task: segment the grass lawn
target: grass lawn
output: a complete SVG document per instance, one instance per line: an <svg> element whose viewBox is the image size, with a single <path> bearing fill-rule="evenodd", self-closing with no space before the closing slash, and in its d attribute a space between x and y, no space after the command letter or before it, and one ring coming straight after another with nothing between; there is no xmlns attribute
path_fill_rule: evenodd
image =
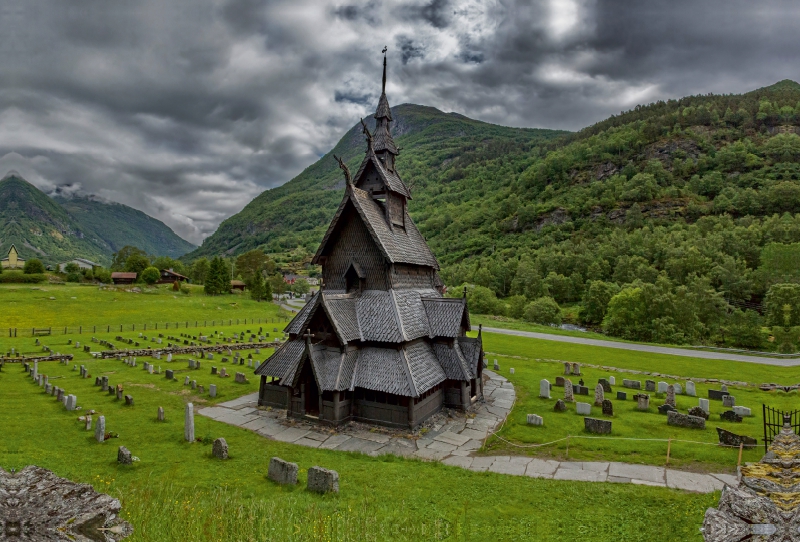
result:
<svg viewBox="0 0 800 542"><path fill-rule="evenodd" d="M583 435L583 417L576 414L574 405L568 405L568 412L559 414L552 411L555 400L563 397L563 388L553 387L551 400L539 399L539 381L546 377L552 384L563 371L563 365L556 360L586 363L689 377L729 379L752 383L773 382L790 384L800 380L800 367L784 368L739 362L698 359L579 345L486 333L483 341L490 362L498 358L502 375L513 382L517 391L517 402L499 436L521 446L553 441L569 435ZM622 378L641 380L644 387L644 379L674 381L658 377L606 371L584 367L582 377L571 377L574 384L582 378L590 389L589 397L576 396L576 401L594 403L594 387L600 377L615 376L618 385L606 397L614 402L613 437L673 439L717 443L716 427L761 439L763 435L761 404L789 410L796 408L799 393L763 392L752 386L729 386L729 392L736 397L737 405L749 406L755 415L739 423L721 422L719 414L725 410L719 401L711 401L711 416L704 431L667 426L665 415L658 414L656 408L665 401L651 393L651 412L639 412L631 396L636 392L621 387ZM667 443L596 439L569 439L569 459L612 460L660 465L665 464ZM689 470L734 471L739 451L715 446L674 442L671 447L671 465ZM526 454L564 459L567 455L566 442L539 448L521 448L491 438L482 454ZM697 399L680 394L677 398L678 409L684 412L698 403ZM526 424L527 413L537 413L546 419L543 427L531 427ZM758 461L763 453L763 446L744 452L743 461ZM719 389L718 384L710 385L697 383L697 397L707 397L708 388ZM616 401L616 391L627 391L628 401ZM593 407L592 416L602 418L601 408ZM510 374L510 367L515 368L515 375ZM686 380L677 380L684 387Z"/></svg>
<svg viewBox="0 0 800 542"><path fill-rule="evenodd" d="M187 295L172 291L172 285L161 285L151 288L141 287L141 294L128 291L122 288L74 285L17 285L0 285L0 334L8 335L7 328L19 328L20 332L36 328L52 327L58 328L83 326L85 331L94 326L112 326L154 324L196 322L229 320L258 318L283 319L291 316L275 304L252 301L246 293L209 297L202 294L202 286L190 286L191 294ZM63 334L63 329L53 331Z"/></svg>
<svg viewBox="0 0 800 542"><path fill-rule="evenodd" d="M123 516L136 527L130 541L245 540L573 540L578 538L605 541L630 540L702 540L698 531L705 509L716 504L718 495L697 495L669 489L629 485L563 482L467 471L458 468L389 456L375 458L356 454L312 449L269 440L247 431L196 415L196 435L227 438L232 459L223 462L211 458L211 445L183 442L183 412L185 403L214 404L258 389L254 376L247 385L210 375L210 365L224 366L220 360L205 361L199 371L188 370L187 356L177 356L171 364L161 361L162 369L177 369L176 382L146 373L140 365L133 369L116 360L96 360L67 344L67 339L86 341L86 334L49 337L42 341L57 350L75 353L75 362L67 366L52 362L40 363L40 372L49 376L51 382L76 395L83 410L94 409L106 416L107 430L118 432L121 437L98 444L76 419L80 412L69 412L24 375L19 365L7 364L0 374L0 406L4 411L0 464L5 470L35 464L119 497L123 503ZM307 469L315 464L340 471L340 495L319 496L303 489ZM291 488L277 486L265 478L269 458L276 455L301 465L300 486ZM127 407L93 385L95 376L108 375L111 385L120 384L135 398L135 406ZM216 382L219 392L217 399L200 396L182 384L186 374L206 386ZM33 338L0 339L0 350L36 351ZM515 361L520 385L538 389L536 369L527 374L520 359ZM141 460L127 467L116 463L117 446L124 445ZM72 364L87 365L92 378L81 379ZM226 335L254 327L250 325L222 328ZM165 407L167 422L156 422L157 406ZM95 335L110 340L119 333Z"/></svg>

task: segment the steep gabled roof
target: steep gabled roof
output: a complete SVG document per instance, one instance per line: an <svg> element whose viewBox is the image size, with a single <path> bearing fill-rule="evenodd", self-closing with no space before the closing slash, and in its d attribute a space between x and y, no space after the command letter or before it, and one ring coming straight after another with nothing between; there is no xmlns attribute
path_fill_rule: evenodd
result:
<svg viewBox="0 0 800 542"><path fill-rule="evenodd" d="M305 341L301 339L294 339L286 342L255 370L255 375L270 376L279 378L282 384L291 383L298 368L303 360L305 352Z"/></svg>
<svg viewBox="0 0 800 542"><path fill-rule="evenodd" d="M386 94L382 91L379 101L374 118L378 119L385 118L391 121L392 119L391 111Z"/></svg>
<svg viewBox="0 0 800 542"><path fill-rule="evenodd" d="M445 337L454 338L460 335L462 322L466 317L465 327L469 330L469 322L468 313L466 309L466 304L463 299L453 298L430 297L421 299L429 322L430 337Z"/></svg>
<svg viewBox="0 0 800 542"><path fill-rule="evenodd" d="M399 151L393 139L389 130L388 121L378 121L375 131L372 135L373 139L373 150L377 153L386 150L395 155L399 154Z"/></svg>
<svg viewBox="0 0 800 542"><path fill-rule="evenodd" d="M412 199L410 192L407 187L396 172L387 170L379 158L375 154L374 149L369 149L357 172L353 178L353 184L358 186L359 182L365 173L369 164L373 164L382 181L386 185L389 190L396 192L404 196L408 199Z"/></svg>
<svg viewBox="0 0 800 542"><path fill-rule="evenodd" d="M439 270L439 264L421 234L407 213L405 217L405 228L393 228L387 223L383 209L367 192L348 184L343 199L312 261L317 265L346 209L349 201L353 205L373 239L385 258L392 263L401 263L427 266Z"/></svg>
<svg viewBox="0 0 800 542"><path fill-rule="evenodd" d="M300 310L286 327L284 332L291 334L301 335L305 330L310 319L319 303L321 296L317 292Z"/></svg>

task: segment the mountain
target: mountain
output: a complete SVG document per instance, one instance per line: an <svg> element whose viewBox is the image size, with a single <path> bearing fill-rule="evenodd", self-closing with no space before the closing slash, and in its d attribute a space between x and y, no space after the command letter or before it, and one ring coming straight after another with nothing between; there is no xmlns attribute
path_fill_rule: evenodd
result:
<svg viewBox="0 0 800 542"><path fill-rule="evenodd" d="M109 247L112 253L127 245L133 245L153 255L162 255L176 258L196 248L196 246L178 236L164 223L140 211L119 203L104 201L92 196L65 198L60 196L53 199L90 231L97 232Z"/></svg>
<svg viewBox="0 0 800 542"><path fill-rule="evenodd" d="M760 325L783 326L786 318L800 322L800 168L800 84L787 80L743 94L697 95L642 105L571 134L497 127L431 109L406 105L395 108L395 133L404 151L397 162L400 175L414 187L409 211L442 265L443 278L450 287L465 283L477 286L469 305L474 312L521 317L541 323L559 322L562 316L628 339L673 343L700 342L773 349L780 341L765 340ZM231 218L192 255L221 253L234 254L259 246L273 252L301 246L313 251L341 196L342 178L330 153L286 185L263 193L241 213ZM365 146L357 127L347 133L332 152L344 155L351 170L357 166ZM549 297L568 310L553 312ZM742 312L736 308L753 308L759 312Z"/></svg>
<svg viewBox="0 0 800 542"><path fill-rule="evenodd" d="M516 173L503 165L511 161L522 163L533 160L545 143L568 132L553 130L509 128L473 120L455 113L444 113L432 107L405 104L393 108L393 137L402 150L397 162L398 171L412 190L410 209L413 217L425 209L432 193L438 193L444 189L454 197L471 199L483 191L479 186L476 194L473 178L466 173L477 167L483 175L510 180ZM315 250L342 197L344 186L343 175L332 155L343 158L352 172L356 172L364 155L366 145L360 123L349 130L331 151L296 177L280 187L265 191L238 213L223 222L215 233L204 241L201 247L185 256L186 260L217 255L235 255L259 247L271 252L281 252L303 246L310 251ZM371 116L365 121L372 131L376 123Z"/></svg>
<svg viewBox="0 0 800 542"><path fill-rule="evenodd" d="M195 247L176 235L166 225L140 212L120 204L96 201L91 198L80 198L68 200L51 198L16 174L11 174L0 180L0 254L4 255L13 243L24 259L39 258L46 264L56 264L77 257L86 258L104 265L110 264L112 253L127 244L134 244L152 254L178 256Z"/></svg>

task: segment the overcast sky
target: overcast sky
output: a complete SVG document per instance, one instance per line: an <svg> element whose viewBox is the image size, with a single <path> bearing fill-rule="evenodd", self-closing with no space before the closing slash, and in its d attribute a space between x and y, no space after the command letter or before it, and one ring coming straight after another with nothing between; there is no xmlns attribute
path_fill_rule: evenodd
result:
<svg viewBox="0 0 800 542"><path fill-rule="evenodd" d="M198 243L263 190L285 183L329 150L356 120L374 110L380 90L381 48L389 47L389 98L392 105L408 102L428 105L489 122L512 126L578 129L641 103L699 93L740 93L785 79L800 79L796 30L800 21L800 3L795 1L747 0L592 1L572 0L396 0L1 0L0 19L0 175L13 169L47 192L91 193L138 208L164 221L185 239Z"/></svg>

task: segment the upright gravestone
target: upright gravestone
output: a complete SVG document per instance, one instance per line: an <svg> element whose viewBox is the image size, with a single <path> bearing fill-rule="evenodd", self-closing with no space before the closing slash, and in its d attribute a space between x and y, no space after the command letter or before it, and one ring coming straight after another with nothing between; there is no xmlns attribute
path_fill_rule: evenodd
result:
<svg viewBox="0 0 800 542"><path fill-rule="evenodd" d="M217 392L217 388L215 384L211 384L210 386L209 384L209 396L213 398L214 397L216 397Z"/></svg>
<svg viewBox="0 0 800 542"><path fill-rule="evenodd" d="M641 393L636 395L637 401L637 408L640 410L649 410L649 402L650 396L647 394L643 394Z"/></svg>
<svg viewBox="0 0 800 542"><path fill-rule="evenodd" d="M228 459L228 446L226 440L223 438L218 438L213 442L212 452L213 456L218 459Z"/></svg>
<svg viewBox="0 0 800 542"><path fill-rule="evenodd" d="M541 398L550 399L550 382L546 379L540 380L540 390L539 397Z"/></svg>
<svg viewBox="0 0 800 542"><path fill-rule="evenodd" d="M735 397L731 395L724 395L722 399L722 403L723 407L726 407L731 408L736 405L735 404Z"/></svg>
<svg viewBox="0 0 800 542"><path fill-rule="evenodd" d="M339 493L339 476L337 471L321 468L323 467L314 466L308 469L307 488L310 491L320 493Z"/></svg>
<svg viewBox="0 0 800 542"><path fill-rule="evenodd" d="M656 390L656 382L652 380L645 380L645 391L651 392L655 392Z"/></svg>
<svg viewBox="0 0 800 542"><path fill-rule="evenodd" d="M602 411L603 415L608 416L613 416L613 404L610 400L606 399L602 401Z"/></svg>
<svg viewBox="0 0 800 542"><path fill-rule="evenodd" d="M269 464L268 471L268 478L280 484L297 484L298 465L295 463L291 463L283 460L277 457L272 457Z"/></svg>
<svg viewBox="0 0 800 542"><path fill-rule="evenodd" d="M159 406L157 412L157 420L160 421L165 421L165 413L163 407Z"/></svg>
<svg viewBox="0 0 800 542"><path fill-rule="evenodd" d="M675 383L674 385L673 383L674 389L674 391L676 395L682 395L683 393L682 387L679 383Z"/></svg>
<svg viewBox="0 0 800 542"><path fill-rule="evenodd" d="M616 383L615 376L610 376L609 375L608 380L611 386L616 385Z"/></svg>
<svg viewBox="0 0 800 542"><path fill-rule="evenodd" d="M564 375L571 375L572 368L571 370L571 364L568 362L564 362Z"/></svg>
<svg viewBox="0 0 800 542"><path fill-rule="evenodd" d="M66 407L67 411L72 411L76 410L77 404L77 399L75 395L71 394L67 396Z"/></svg>
<svg viewBox="0 0 800 542"><path fill-rule="evenodd" d="M674 385L671 384L667 386L665 404L676 408L675 390Z"/></svg>
<svg viewBox="0 0 800 542"><path fill-rule="evenodd" d="M90 431L92 428L92 417L89 415L88 414L85 418L85 429L86 431Z"/></svg>
<svg viewBox="0 0 800 542"><path fill-rule="evenodd" d="M686 395L694 397L695 395L696 397L696 390L695 383L692 381L687 381L686 384Z"/></svg>
<svg viewBox="0 0 800 542"><path fill-rule="evenodd" d="M184 436L186 441L190 442L194 442L195 440L194 415L192 403L187 403L185 410L185 432Z"/></svg>
<svg viewBox="0 0 800 542"><path fill-rule="evenodd" d="M105 416L99 416L95 425L95 439L99 442L104 442L105 438Z"/></svg>
<svg viewBox="0 0 800 542"><path fill-rule="evenodd" d="M727 394L728 393L728 389L727 385L723 384L722 384L720 388L720 391L725 394Z"/></svg>
<svg viewBox="0 0 800 542"><path fill-rule="evenodd" d="M190 384L190 378L189 376L185 376L184 383L184 384L182 385L187 386Z"/></svg>
<svg viewBox="0 0 800 542"><path fill-rule="evenodd" d="M168 380L173 380L174 376L174 371L172 370L166 370L165 373L165 378Z"/></svg>
<svg viewBox="0 0 800 542"><path fill-rule="evenodd" d="M594 405L597 406L602 406L604 399L604 388L599 382L595 388L595 392Z"/></svg>
<svg viewBox="0 0 800 542"><path fill-rule="evenodd" d="M493 370L495 371L499 371L500 369L499 364L497 359L496 358L493 362Z"/></svg>
<svg viewBox="0 0 800 542"><path fill-rule="evenodd" d="M576 363L573 363L572 366L572 374L575 375L581 375L580 368L580 364Z"/></svg>
<svg viewBox="0 0 800 542"><path fill-rule="evenodd" d="M564 388L564 402L574 402L574 395L572 383L569 379L566 378Z"/></svg>
<svg viewBox="0 0 800 542"><path fill-rule="evenodd" d="M710 414L710 407L709 400L705 398L699 398L699 408L700 408L707 413L705 414Z"/></svg>
<svg viewBox="0 0 800 542"><path fill-rule="evenodd" d="M527 414L527 424L530 425L536 425L538 426L543 425L543 419L542 417L535 414Z"/></svg>
<svg viewBox="0 0 800 542"><path fill-rule="evenodd" d="M133 460L131 452L124 446L120 446L118 450L118 456L117 461L121 464L132 464Z"/></svg>
<svg viewBox="0 0 800 542"><path fill-rule="evenodd" d="M576 413L580 415L590 415L591 413L591 405L588 403L580 402L576 402Z"/></svg>
<svg viewBox="0 0 800 542"><path fill-rule="evenodd" d="M659 381L658 384L657 393L661 394L662 393L666 393L667 391L668 383L663 381Z"/></svg>

